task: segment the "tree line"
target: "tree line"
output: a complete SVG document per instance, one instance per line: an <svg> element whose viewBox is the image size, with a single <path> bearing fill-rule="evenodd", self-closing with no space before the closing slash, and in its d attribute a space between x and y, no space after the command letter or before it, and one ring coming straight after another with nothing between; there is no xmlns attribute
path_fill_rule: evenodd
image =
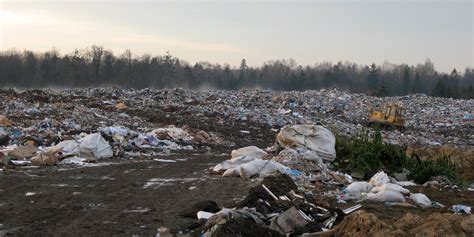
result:
<svg viewBox="0 0 474 237"><path fill-rule="evenodd" d="M467 68L461 73L455 69L449 74L436 71L432 62L428 58L424 63L416 65L398 65L387 63L380 65L360 65L349 62L339 62L334 64L329 62L318 63L311 66L300 66L293 59L269 61L258 67L249 67L243 58L239 67L203 62L192 64L168 54L153 56L149 54L135 55L129 50L117 55L101 46L94 45L88 48L62 55L55 49L43 52L8 50L0 52L0 87L39 88L53 87L66 88L98 87L109 86L125 88L176 88L199 89L203 88L233 90L252 88L279 90L303 90L335 87L352 92L381 96L389 96L419 93L441 97L464 98L474 98L474 68Z"/></svg>

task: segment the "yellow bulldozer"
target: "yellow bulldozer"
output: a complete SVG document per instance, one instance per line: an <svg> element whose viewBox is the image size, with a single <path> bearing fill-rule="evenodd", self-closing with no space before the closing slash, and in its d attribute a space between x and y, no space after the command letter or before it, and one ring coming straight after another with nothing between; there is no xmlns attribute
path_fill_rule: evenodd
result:
<svg viewBox="0 0 474 237"><path fill-rule="evenodd" d="M372 108L369 109L369 126L379 126L382 128L386 128L391 129L395 128L400 130L404 130L405 120L404 115L405 111L400 105L394 104L387 104L382 106L380 110L375 110Z"/></svg>

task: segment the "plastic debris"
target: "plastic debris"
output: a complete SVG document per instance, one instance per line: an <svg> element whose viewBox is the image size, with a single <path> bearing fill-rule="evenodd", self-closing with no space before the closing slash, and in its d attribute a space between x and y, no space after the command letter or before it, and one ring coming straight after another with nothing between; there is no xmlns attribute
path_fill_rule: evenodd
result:
<svg viewBox="0 0 474 237"><path fill-rule="evenodd" d="M407 189L406 189L399 185L390 183L386 183L382 185L372 188L370 192L375 193L383 191L394 191L399 192L406 195L410 193L411 192Z"/></svg>
<svg viewBox="0 0 474 237"><path fill-rule="evenodd" d="M463 205L453 205L452 208L453 211L457 213L471 214L471 207Z"/></svg>
<svg viewBox="0 0 474 237"><path fill-rule="evenodd" d="M379 202L396 202L394 203L400 202L404 202L406 201L404 197L401 193L394 191L379 191L381 192L373 193L368 193L366 197L367 200Z"/></svg>
<svg viewBox="0 0 474 237"><path fill-rule="evenodd" d="M358 181L360 182L354 182L345 188L345 192L346 191L350 193L367 193L371 191L373 187L373 186L368 183L369 182L362 181Z"/></svg>
<svg viewBox="0 0 474 237"><path fill-rule="evenodd" d="M388 176L385 172L381 171L377 173L369 180L369 184L373 186L380 186L390 182L390 180Z"/></svg>
<svg viewBox="0 0 474 237"><path fill-rule="evenodd" d="M336 156L335 145L335 138L331 131L321 126L317 125L295 125L283 127L277 136L277 142L284 147L294 147L296 148L301 147L310 149L314 151L322 158L330 161L334 160Z"/></svg>
<svg viewBox="0 0 474 237"><path fill-rule="evenodd" d="M260 159L267 155L267 152L266 152L259 148L255 146L247 146L249 147L245 147L235 150L234 149L231 153L231 158L234 158L242 156L256 158L256 159Z"/></svg>
<svg viewBox="0 0 474 237"><path fill-rule="evenodd" d="M409 199L413 201L416 204L420 206L424 206L427 207L432 205L432 203L430 199L424 194L420 193L412 193L411 195L410 193Z"/></svg>

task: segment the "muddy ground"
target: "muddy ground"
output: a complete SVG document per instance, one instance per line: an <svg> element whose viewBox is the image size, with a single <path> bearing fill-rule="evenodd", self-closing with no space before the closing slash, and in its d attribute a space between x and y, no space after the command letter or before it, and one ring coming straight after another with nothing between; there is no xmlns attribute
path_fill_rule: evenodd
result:
<svg viewBox="0 0 474 237"><path fill-rule="evenodd" d="M251 182L235 178L225 178L206 175L206 169L227 157L221 156L189 155L171 156L175 163L169 163L151 160L141 161L115 162L111 164L96 167L78 168L54 167L29 170L29 176L15 172L9 172L1 176L0 183L2 199L0 205L2 233L22 234L31 235L35 234L76 235L154 235L160 226L176 228L188 225L194 220L180 217L178 214L195 202L205 200L213 200L221 205L229 207L242 198ZM30 196L25 196L29 193L35 193Z"/></svg>
<svg viewBox="0 0 474 237"><path fill-rule="evenodd" d="M174 229L184 229L196 220L181 217L180 213L198 201L212 200L225 207L231 207L244 198L251 186L256 184L254 180L247 180L239 178L224 178L209 174L209 168L228 158L232 147L217 147L202 149L192 153L176 153L171 155L131 160L105 159L93 167L81 167L64 165L53 167L29 168L7 168L0 176L0 236L17 236L46 235L129 236L133 235L154 236L157 232L157 228L164 226ZM228 124L213 120L212 116L205 118L195 118L191 115L175 115L172 111L146 118L158 126L170 124L185 125L195 128L219 133L238 147L249 145L256 145L263 148L273 144L275 133L268 128L250 125L243 122ZM434 212L447 212L447 209L426 209L410 207L388 207L381 204L363 203L364 209L375 214L388 223L410 212L422 216L426 216ZM434 200L446 205L463 204L474 206L474 191L453 192L428 188L415 188L424 193ZM130 112L137 116L144 116L144 112ZM251 134L242 134L240 130L248 130ZM340 206L345 207L354 205L351 203Z"/></svg>

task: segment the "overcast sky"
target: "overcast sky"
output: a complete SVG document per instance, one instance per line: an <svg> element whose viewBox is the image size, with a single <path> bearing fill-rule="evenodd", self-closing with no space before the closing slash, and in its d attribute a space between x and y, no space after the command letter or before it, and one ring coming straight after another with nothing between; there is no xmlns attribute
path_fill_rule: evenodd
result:
<svg viewBox="0 0 474 237"><path fill-rule="evenodd" d="M423 63L428 57L433 61L437 70L448 72L454 68L463 71L465 67L474 65L474 0L447 0L443 1L409 0L388 1L384 0L340 1L233 1L229 0L213 1L97 1L86 0L80 1L65 0L47 1L0 0L0 45L2 50L13 48L43 51L55 47L63 54L95 44L102 45L118 54L129 48L136 54L149 53L162 54L168 51L173 55L191 62L204 61L237 65L246 57L248 64L258 66L268 60L294 58L299 64L308 65L325 61L351 61L359 64L382 63L386 61L397 64L404 63L412 64Z"/></svg>

